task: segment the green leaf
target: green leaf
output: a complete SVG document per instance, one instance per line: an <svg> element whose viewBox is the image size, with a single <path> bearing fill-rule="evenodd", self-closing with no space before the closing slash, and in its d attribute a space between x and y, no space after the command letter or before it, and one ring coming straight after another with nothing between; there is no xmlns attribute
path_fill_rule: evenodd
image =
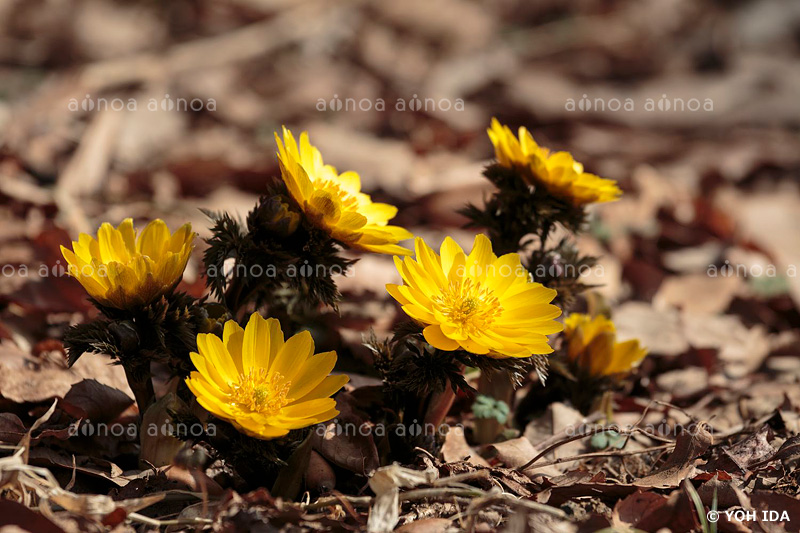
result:
<svg viewBox="0 0 800 533"><path fill-rule="evenodd" d="M504 401L495 399L487 395L479 394L473 405L472 411L476 418L494 418L498 423L503 424L507 422L510 412L509 406Z"/></svg>
<svg viewBox="0 0 800 533"><path fill-rule="evenodd" d="M592 436L590 442L592 448L602 450L602 449L613 448L621 449L624 445L625 441L625 437L617 432L610 429L609 431L598 433Z"/></svg>

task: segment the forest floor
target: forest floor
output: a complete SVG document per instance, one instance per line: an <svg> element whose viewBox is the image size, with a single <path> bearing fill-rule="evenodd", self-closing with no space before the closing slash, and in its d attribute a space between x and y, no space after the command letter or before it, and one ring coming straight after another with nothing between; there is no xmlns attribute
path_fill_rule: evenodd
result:
<svg viewBox="0 0 800 533"><path fill-rule="evenodd" d="M800 61L800 12L792 1L756 0L730 3L688 0L544 2L437 0L323 2L175 0L165 3L7 1L0 6L0 266L0 491L0 530L12 525L35 532L212 528L216 531L364 529L370 512L404 531L476 530L543 531L713 530L708 513L719 509L718 531L800 531L800 275ZM283 123L308 132L330 164L360 172L365 191L400 208L394 222L437 244L448 234L468 248L474 234L457 211L492 190L480 173L494 154L485 130L493 116L512 126L526 125L540 144L569 151L593 173L620 181L623 199L593 209L590 231L578 238L578 249L601 258L586 278L610 305L620 338L638 338L650 353L627 385L613 397L615 433L602 432L564 398L547 397L533 378L517 391L512 421L495 444L477 444L470 398L460 395L446 421L452 426L438 454L420 451L413 462L384 467L369 481L362 467L375 445L342 437L328 453L339 483L330 491L310 491L299 504L273 498L265 489L232 484L218 464L201 473L179 466L143 468L136 462L137 438L132 434L74 436L80 421L134 426L138 415L122 369L100 355L86 355L69 369L60 340L67 326L96 316L78 282L64 275L60 246L110 220L162 218L173 228L189 220L202 239L211 235L202 208L244 216L279 173L272 135ZM362 337L371 329L385 339L403 315L384 288L400 279L389 256L361 255L351 273L336 280L344 296L338 313L325 312L331 335L318 348L336 349L352 381L339 399L359 419L358 389L379 383ZM197 298L205 293L200 259L205 244L199 241L181 287ZM26 499L11 498L13 486L25 486Z"/></svg>

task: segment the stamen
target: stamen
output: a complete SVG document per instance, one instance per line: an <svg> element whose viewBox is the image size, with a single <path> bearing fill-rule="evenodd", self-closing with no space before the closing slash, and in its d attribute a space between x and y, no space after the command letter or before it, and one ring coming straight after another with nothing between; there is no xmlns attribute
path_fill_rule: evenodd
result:
<svg viewBox="0 0 800 533"><path fill-rule="evenodd" d="M453 281L437 296L433 300L439 311L444 315L457 327L466 333L473 333L487 327L499 316L502 311L498 298L494 295L492 290L481 286L480 282L475 282L471 279L467 279L462 282Z"/></svg>
<svg viewBox="0 0 800 533"><path fill-rule="evenodd" d="M340 184L335 181L323 178L317 178L314 183L316 188L325 190L331 194L331 196L338 198L345 210L350 210L355 209L360 205L357 197L353 195L348 191L342 188Z"/></svg>
<svg viewBox="0 0 800 533"><path fill-rule="evenodd" d="M250 369L248 373L240 375L238 383L232 385L231 401L243 409L264 414L275 414L284 406L293 401L287 397L292 382L285 381L282 375L278 373L269 374L268 370L263 368Z"/></svg>

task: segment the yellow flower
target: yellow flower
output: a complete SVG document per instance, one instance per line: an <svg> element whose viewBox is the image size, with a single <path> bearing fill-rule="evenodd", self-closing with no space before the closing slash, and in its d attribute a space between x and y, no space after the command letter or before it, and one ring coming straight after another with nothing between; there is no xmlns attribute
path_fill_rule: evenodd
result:
<svg viewBox="0 0 800 533"><path fill-rule="evenodd" d="M185 224L172 235L163 220L157 219L149 223L138 236L129 217L116 228L105 222L98 231L96 239L87 234L80 234L78 242L73 241L71 251L62 245L61 251L68 264L68 272L80 282L92 298L104 306L125 309L140 307L151 303L174 288L180 281L193 247L194 234L190 224Z"/></svg>
<svg viewBox="0 0 800 533"><path fill-rule="evenodd" d="M646 349L640 346L639 341L635 339L623 342L616 342L616 330L612 321L601 315L591 317L585 314L574 313L565 318L565 336L567 343L567 356L570 362L577 367L579 371L594 377L610 376L628 373L640 363L647 353Z"/></svg>
<svg viewBox="0 0 800 533"><path fill-rule="evenodd" d="M493 253L490 240L484 235L477 235L471 252L468 256L450 236L443 241L440 256L419 238L415 242L416 259L395 257L395 264L404 281L403 285L388 284L387 289L391 296L401 303L405 312L419 323L426 325L423 332L427 342L438 349L449 351L463 349L476 354L486 354L496 357L528 357L534 354L545 354L553 352L546 335L562 331L562 325L554 320L562 311L551 303L557 292L531 281L530 275L521 264L519 254L511 253L498 257Z"/></svg>
<svg viewBox="0 0 800 533"><path fill-rule="evenodd" d="M526 180L532 185L544 187L549 193L576 206L614 201L618 199L622 194L615 181L584 172L583 165L573 159L572 155L564 151L552 153L547 149L539 146L525 127L519 127L519 138L515 137L512 131L493 118L491 126L487 131L495 150L496 159L504 167L521 169Z"/></svg>
<svg viewBox="0 0 800 533"><path fill-rule="evenodd" d="M289 130L283 127L283 141L275 134L282 177L291 195L312 223L348 247L380 253L406 255L412 253L396 243L413 235L402 227L387 225L397 212L397 208L389 204L372 202L371 197L361 192L360 178L357 173L350 171L339 174L333 166L324 164L319 150L309 143L307 131L301 134L299 146Z"/></svg>
<svg viewBox="0 0 800 533"><path fill-rule="evenodd" d="M346 375L329 376L338 358L333 351L314 355L314 342L307 330L297 334L285 341L279 321L272 318L266 319L253 312L244 330L233 320L225 323L222 339L212 334L199 334L197 338L198 353L192 353L191 358L197 370L185 381L200 405L216 416L230 422L241 431L256 438L269 439L283 436L293 429L298 429L329 420L338 415L334 398L330 397L349 381Z"/></svg>

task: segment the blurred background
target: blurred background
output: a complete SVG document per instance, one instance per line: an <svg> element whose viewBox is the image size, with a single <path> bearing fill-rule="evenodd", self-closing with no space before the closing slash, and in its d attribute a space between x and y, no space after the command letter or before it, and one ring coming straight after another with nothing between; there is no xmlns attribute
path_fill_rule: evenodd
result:
<svg viewBox="0 0 800 533"><path fill-rule="evenodd" d="M285 124L296 133L307 129L329 164L360 173L366 192L401 207L395 222L438 244L446 233L468 245L473 240L456 210L490 190L479 173L494 153L485 131L493 115L514 128L525 124L540 144L570 151L593 173L618 180L626 193L621 201L596 208L591 232L579 241L582 252L602 255L601 270L588 277L617 308L615 317L624 333L639 336L654 354L685 355L689 347L719 350L726 369L739 377L760 368L769 354L796 353L800 280L791 266L800 263L800 136L800 4L795 0L539 0L288 1L284 0L0 0L0 264L32 269L0 276L0 335L32 348L89 309L79 284L62 276L43 281L36 268L63 265L57 245L97 228L101 222L162 217L172 226L188 221L206 238L209 223L198 207L245 214L278 174L273 133ZM340 287L346 292L341 324L345 342L357 347L367 326L387 333L395 315L382 287L398 278L389 257L364 256ZM198 252L184 277L187 290L203 294ZM725 266L745 268L730 276L709 273ZM668 363L663 370L685 367L686 359ZM688 364L702 366L704 360L692 356Z"/></svg>

